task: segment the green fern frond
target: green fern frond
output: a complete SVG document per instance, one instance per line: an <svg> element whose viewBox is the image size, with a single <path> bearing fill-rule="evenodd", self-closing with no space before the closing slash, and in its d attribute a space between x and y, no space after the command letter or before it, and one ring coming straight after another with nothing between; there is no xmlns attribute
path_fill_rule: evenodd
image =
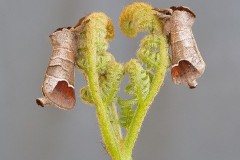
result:
<svg viewBox="0 0 240 160"><path fill-rule="evenodd" d="M149 92L150 86L150 78L147 72L136 59L132 59L127 63L125 67L126 73L130 74L129 75L130 81L130 85L134 93L133 93L137 98L140 101L138 102L142 102L145 99Z"/></svg>
<svg viewBox="0 0 240 160"><path fill-rule="evenodd" d="M108 40L113 38L114 36L114 28L111 21L105 14L100 12L101 13L93 13L86 17L84 19L82 23L85 25L81 32L79 35L78 41L79 41L78 53L76 57L76 64L78 68L84 72L86 72L89 67L89 65L88 58L89 54L96 54L96 61L100 62L99 61L103 60L106 62L102 63L97 63L101 65L100 66L96 66L101 70L104 64L106 65L109 59L112 59L113 57L106 53L108 48ZM102 58L100 57L105 56L107 57Z"/></svg>
<svg viewBox="0 0 240 160"><path fill-rule="evenodd" d="M135 98L131 98L133 99L122 100L118 99L118 103L120 106L120 116L121 116L119 120L119 122L121 126L122 127L127 129L129 126L131 122L135 112L135 110L133 110L133 106L137 105L137 99Z"/></svg>
<svg viewBox="0 0 240 160"><path fill-rule="evenodd" d="M87 76L85 76L87 79L88 70L92 67L89 61L90 54L94 54L94 59L96 66L96 70L98 74L99 88L101 92L101 96L104 103L109 103L113 101L116 93L119 89L120 80L123 75L124 70L122 65L115 62L114 57L107 51L108 47L108 41L114 37L114 28L112 23L110 19L103 13L92 13L86 17L83 21L85 25L84 27L79 35L79 44L77 58L76 63L78 68ZM83 88L80 93L86 94L86 88ZM81 95L82 98L88 100L90 99L83 97L86 95ZM92 92L89 90L89 94Z"/></svg>
<svg viewBox="0 0 240 160"><path fill-rule="evenodd" d="M87 86L83 87L80 91L80 98L86 103L91 105L95 105L94 104L92 97L90 93L89 88L90 87Z"/></svg>
<svg viewBox="0 0 240 160"><path fill-rule="evenodd" d="M105 52L97 56L97 67L96 65L98 73L103 74L105 71L106 73L107 68L109 65L110 64L115 63L115 59L113 55L112 54L108 52Z"/></svg>
<svg viewBox="0 0 240 160"><path fill-rule="evenodd" d="M123 65L115 62L109 64L107 69L105 73L98 75L100 76L99 80L100 88L102 92L101 94L102 96L103 102L106 104L108 104L116 100L115 95L116 97L116 93L119 91L120 87L119 86L124 73L124 69Z"/></svg>
<svg viewBox="0 0 240 160"><path fill-rule="evenodd" d="M116 62L113 56L107 52L108 46L108 41L114 37L114 28L111 20L103 13L93 13L85 17L82 21L84 25L81 29L78 38L79 41L78 52L76 56L76 65L83 73L88 85L81 89L80 95L84 102L91 104L96 106L97 116L103 139L106 145L106 149L113 159L117 160L131 160L132 151L145 116L154 98L158 92L162 83L169 64L167 37L162 34L163 25L156 15L156 11L149 5L141 2L135 2L125 8L121 14L120 19L120 27L122 32L129 37L135 37L138 32L146 31L150 33L141 42L140 48L137 53L138 59L132 59L124 65ZM125 89L126 93L130 95L130 98L124 99L117 98L117 94L120 89L120 83L125 72L129 75L129 83ZM121 131L121 127L126 128L127 131L124 138ZM115 107L119 107L120 111Z"/></svg>
<svg viewBox="0 0 240 160"><path fill-rule="evenodd" d="M128 75L130 80L130 84L127 85L125 89L127 93L133 96L133 98L125 100L118 100L118 104L120 105L120 114L121 116L119 120L122 127L126 128L127 129L131 123L135 112L135 110L133 110L133 106L134 106L138 107L137 103L142 103L147 96L149 92L151 81L148 73L141 65L136 59L131 59L125 66L125 70Z"/></svg>
<svg viewBox="0 0 240 160"><path fill-rule="evenodd" d="M132 84L128 84L125 88L125 92L130 95L135 95L134 92L135 94L134 89L134 85Z"/></svg>
<svg viewBox="0 0 240 160"><path fill-rule="evenodd" d="M156 36L152 34L150 35L148 35L142 39L140 46L140 48L137 53L138 58L149 68L155 69L159 67L161 61L160 58L160 44L161 42L159 36Z"/></svg>

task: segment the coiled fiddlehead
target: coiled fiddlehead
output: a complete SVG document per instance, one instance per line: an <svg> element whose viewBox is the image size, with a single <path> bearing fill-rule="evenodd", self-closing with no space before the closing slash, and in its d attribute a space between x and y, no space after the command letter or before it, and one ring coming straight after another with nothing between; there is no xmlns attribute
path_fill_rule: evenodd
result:
<svg viewBox="0 0 240 160"><path fill-rule="evenodd" d="M133 59L125 65L125 70L128 74L130 78L130 84L126 88L127 94L134 95L133 99L135 101L131 102L132 99L128 100L128 104L133 104L137 106L137 108L142 105L149 93L150 88L152 85L152 81L155 77L154 73L158 70L161 65L162 61L160 52L162 49L165 50L167 49L160 45L164 39L161 35L162 33L162 24L155 15L155 11L153 10L151 6L144 3L133 3L124 9L120 17L120 26L123 33L130 37L135 37L138 32L149 31L151 34L147 35L142 39L139 50L137 52L137 56L139 60ZM121 116L120 123L124 128L128 128L135 113L135 112L130 105L125 105L125 103L120 103L127 100L120 100L119 99L119 103L121 111ZM142 67L139 61L140 61L146 66L146 70ZM137 104L135 103L137 98Z"/></svg>
<svg viewBox="0 0 240 160"><path fill-rule="evenodd" d="M96 63L96 70L98 74L99 85L99 89L104 103L108 104L116 100L115 95L119 89L119 85L124 72L123 66L115 61L114 57L109 53L107 52L108 44L108 39L112 39L114 35L114 31L112 23L105 14L101 13L93 13L88 16L84 18L83 23L85 22L85 26L80 34L79 39L79 46L77 58L77 65L80 70L85 74L87 74L90 67L88 57L89 54L96 54L94 60ZM88 87L84 87L80 92L81 98L86 102L91 104L94 103L93 99L91 96L91 92Z"/></svg>
<svg viewBox="0 0 240 160"><path fill-rule="evenodd" d="M81 23L85 25L81 32L79 34L79 43L77 59L77 65L80 70L86 73L89 66L89 63L87 58L89 54L96 54L95 61L97 61L97 66L103 69L107 66L108 62L114 60L114 58L106 52L106 51L108 47L108 40L112 39L114 36L114 29L111 21L105 14L100 12L101 13L93 13L84 18Z"/></svg>
<svg viewBox="0 0 240 160"><path fill-rule="evenodd" d="M140 48L137 53L138 59L133 59L126 63L125 67L121 64L116 62L113 56L107 52L108 44L108 40L114 37L114 32L113 26L109 18L104 13L93 13L83 19L84 26L79 35L79 48L76 63L81 72L85 75L88 85L81 89L80 94L81 98L86 102L96 106L98 120L101 132L108 152L114 160L130 160L134 144L141 127L141 125L149 107L158 91L163 81L168 65L169 60L167 52L168 48L166 38L162 33L162 24L155 15L155 12L150 5L143 3L133 3L124 9L120 17L120 26L123 33L130 37L135 37L138 32L149 31L149 35L145 36L141 42ZM131 98L125 99L116 98L120 83L124 73L128 74L130 81L125 90ZM120 125L127 129L126 136L122 138ZM119 119L115 105L116 100L120 107L120 117Z"/></svg>
<svg viewBox="0 0 240 160"><path fill-rule="evenodd" d="M76 64L78 68L82 71L87 81L87 86L83 87L80 92L80 97L86 102L95 105L97 110L97 115L103 139L106 145L106 148L110 155L115 159L120 159L120 151L118 143L120 142L116 140L116 136L121 138L121 135L117 129L116 123L113 122L118 118L112 114L117 112L112 104L116 99L116 94L119 89L120 82L124 72L124 68L121 64L116 62L114 58L111 54L107 52L108 45L108 41L114 37L114 29L111 20L103 13L92 13L83 19L81 23L85 25L79 34L79 45L78 54L76 58Z"/></svg>
<svg viewBox="0 0 240 160"><path fill-rule="evenodd" d="M127 36L132 38L136 36L137 36L138 32L141 32L148 31L152 34L157 35L161 35L162 33L162 24L155 15L156 13L151 6L145 3L137 2L129 5L123 10L120 16L120 27L122 32Z"/></svg>
<svg viewBox="0 0 240 160"><path fill-rule="evenodd" d="M125 70L128 74L130 78L130 84L126 88L129 94L134 96L133 99L127 100L122 100L118 101L121 108L121 116L120 121L123 127L127 128L127 133L124 139L124 145L127 149L125 151L127 155L131 155L134 144L141 127L141 125L149 107L157 93L162 83L169 64L168 50L167 39L162 33L162 24L156 16L156 13L150 5L144 3L140 3L136 2L126 7L122 12L120 18L120 26L121 30L126 36L131 37L135 37L138 32L148 31L151 33L144 37L140 44L140 48L137 52L138 59L134 59L127 63ZM140 61L146 66L146 70L141 66ZM136 105L136 110L133 110L131 104ZM128 103L121 103L126 102Z"/></svg>

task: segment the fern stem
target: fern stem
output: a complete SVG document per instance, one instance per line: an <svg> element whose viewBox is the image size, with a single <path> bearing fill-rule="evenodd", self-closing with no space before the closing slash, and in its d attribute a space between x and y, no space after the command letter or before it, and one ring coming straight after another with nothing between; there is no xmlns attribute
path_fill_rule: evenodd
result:
<svg viewBox="0 0 240 160"><path fill-rule="evenodd" d="M149 93L144 102L138 106L134 116L132 122L129 127L128 131L124 140L125 151L125 155L132 155L132 151L142 125L143 121L150 106L153 101L154 98L158 92L163 82L165 75L166 72L169 65L168 49L168 45L166 39L166 37L162 36L161 35L160 44L160 48L161 48L160 52L160 56L161 62L159 66L156 71L156 74L152 83Z"/></svg>
<svg viewBox="0 0 240 160"><path fill-rule="evenodd" d="M132 160L132 151L142 124L151 103L158 92L163 82L164 77L168 67L169 67L168 44L165 36L162 35L162 25L158 18L155 16L155 12L150 5L143 3L135 3L125 8L120 18L120 25L123 32L130 37L136 36L138 32L150 31L151 36L142 42L141 48L146 49L141 51L141 53L148 51L152 53L159 48L160 52L156 52L157 57L150 57L148 60L148 53L146 60L141 62L148 64L148 61L157 62L153 69L156 74L150 78L147 71L143 68L137 60L131 60L129 63L128 74L131 75L134 85L129 85L128 92L129 94L134 93L137 102L133 101L129 101L134 105L138 105L136 111L131 111L131 104L124 106L123 112L129 115L120 118L130 118L131 122L127 123L127 132L125 137L123 139L117 111L115 104L117 91L119 91L119 84L124 73L124 69L122 65L118 63L106 52L108 45L107 41L113 38L114 34L114 29L111 21L104 13L92 13L83 20L86 24L80 35L79 51L77 59L77 65L84 74L87 80L88 84L84 93L88 102L96 106L96 112L102 137L107 151L113 160ZM144 46L145 42L150 45ZM157 43L153 43L152 40L157 41Z"/></svg>
<svg viewBox="0 0 240 160"><path fill-rule="evenodd" d="M110 122L110 120L107 113L107 109L104 105L101 98L100 93L97 74L96 67L96 63L95 59L96 55L95 54L91 54L87 57L89 57L88 62L89 62L89 66L87 75L88 75L89 86L90 88L91 94L95 103L97 112L97 116L100 128L104 142L106 146L106 148L109 153L114 160L120 160L121 158L120 152L119 149L119 145L115 136L114 137L115 134Z"/></svg>
<svg viewBox="0 0 240 160"><path fill-rule="evenodd" d="M107 107L103 101L101 95L101 89L100 89L98 73L97 68L97 48L96 44L97 42L97 38L95 37L99 37L99 33L96 28L96 25L101 27L98 23L103 24L103 28L105 27L108 22L108 17L104 15L106 14L100 13L94 13L90 15L85 19L90 19L85 28L86 32L86 38L85 36L86 46L86 53L87 67L86 71L85 71L92 99L96 107L97 114L97 118L99 123L100 130L106 147L106 149L110 156L115 160L121 160L120 145L115 135L115 133L110 121L110 116L109 118ZM99 22L98 20L103 20Z"/></svg>

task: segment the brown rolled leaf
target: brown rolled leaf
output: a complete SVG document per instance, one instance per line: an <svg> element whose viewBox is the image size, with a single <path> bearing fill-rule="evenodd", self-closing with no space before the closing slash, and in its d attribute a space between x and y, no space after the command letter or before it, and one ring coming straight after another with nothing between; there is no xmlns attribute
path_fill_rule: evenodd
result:
<svg viewBox="0 0 240 160"><path fill-rule="evenodd" d="M190 88L195 88L197 85L197 80L203 73L205 69L205 63L199 51L194 37L192 31L192 26L195 20L196 15L189 8L182 6L177 7L173 7L166 9L154 9L158 11L157 16L163 21L164 25L164 30L165 34L169 35L171 45L172 57L172 78L175 84L179 84L183 83L188 84Z"/></svg>
<svg viewBox="0 0 240 160"><path fill-rule="evenodd" d="M74 69L75 57L77 50L77 38L75 34L71 30L71 28L60 28L50 35L52 47L52 54L47 69L42 87L42 90L44 97L36 99L37 104L43 106L52 104L62 109L66 109L66 110L74 108L75 103L74 80Z"/></svg>

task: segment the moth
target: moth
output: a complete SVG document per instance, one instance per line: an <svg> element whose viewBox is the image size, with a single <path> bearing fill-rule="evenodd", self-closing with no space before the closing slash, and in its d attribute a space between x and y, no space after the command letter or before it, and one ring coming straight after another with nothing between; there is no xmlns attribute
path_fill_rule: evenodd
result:
<svg viewBox="0 0 240 160"><path fill-rule="evenodd" d="M203 73L205 69L205 63L200 53L195 40L194 36L192 32L192 26L195 20L196 16L194 12L187 7L183 6L176 7L175 6L165 9L156 9L158 18L164 23L164 33L169 37L172 55L172 67L171 71L173 82L176 84L182 84L180 83L188 84L190 88L195 88L197 85L197 80Z"/></svg>
<svg viewBox="0 0 240 160"><path fill-rule="evenodd" d="M78 33L82 30L83 26L83 22L84 18L82 18L74 27L60 28L58 29L49 36L51 41L52 49L52 54L50 58L49 63L47 68L42 86L43 97L35 99L37 104L43 107L46 105L53 105L61 109L68 110L73 108L75 104L75 99L74 78L75 58L77 54L78 44Z"/></svg>
<svg viewBox="0 0 240 160"><path fill-rule="evenodd" d="M50 38L52 46L52 53L46 72L42 87L42 92L44 97L36 99L37 104L42 106L49 105L54 105L62 109L72 109L75 104L74 78L74 71L75 57L77 50L76 38L70 27L68 28L60 28L58 29L50 35Z"/></svg>

